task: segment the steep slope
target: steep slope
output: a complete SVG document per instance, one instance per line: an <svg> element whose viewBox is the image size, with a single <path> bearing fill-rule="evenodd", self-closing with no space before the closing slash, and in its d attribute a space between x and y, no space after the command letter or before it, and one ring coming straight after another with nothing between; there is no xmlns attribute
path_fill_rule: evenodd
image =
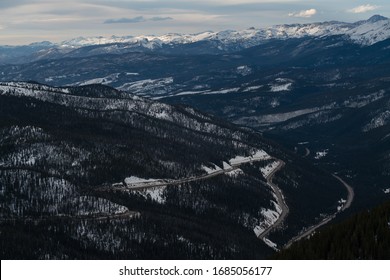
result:
<svg viewBox="0 0 390 280"><path fill-rule="evenodd" d="M290 212L282 227L269 237L280 246L305 226L315 223L316 218L337 212L337 202L343 195L343 189L331 175L313 167L266 141L257 134L217 120L187 107L177 107L145 99L99 85L65 88L54 88L36 83L0 83L0 187L1 241L15 246L1 246L1 258L61 258L176 258L265 258L272 250L255 236L273 224L280 214L280 207L266 179L277 157L288 163L277 174L282 171L278 185L285 193Z"/></svg>

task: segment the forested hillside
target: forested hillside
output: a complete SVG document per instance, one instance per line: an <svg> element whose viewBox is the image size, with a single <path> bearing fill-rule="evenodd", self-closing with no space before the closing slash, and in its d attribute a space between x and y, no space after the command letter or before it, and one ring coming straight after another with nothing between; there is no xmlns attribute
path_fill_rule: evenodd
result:
<svg viewBox="0 0 390 280"><path fill-rule="evenodd" d="M277 259L363 259L367 260L390 259L390 201L374 209L365 211L353 216L342 223L336 224L322 230L307 240L300 241L294 244L288 249L282 251L273 257Z"/></svg>
<svg viewBox="0 0 390 280"><path fill-rule="evenodd" d="M281 203L275 196L275 191L267 182L268 166L276 166L281 159L287 163L283 170L280 187L287 192L286 201L290 208L290 213L283 225L269 236L279 247L304 226L314 223L319 216L333 214L337 209L337 202L343 195L343 188L331 175L298 160L297 156L290 154L252 130L240 128L184 106L174 106L138 97L103 86L95 85L80 87L56 88L33 83L1 83L0 88L0 206L1 239L0 254L3 259L74 259L109 258L122 259L178 258L189 259L264 258L273 252L257 235L272 225L281 215ZM322 178L318 183L311 184L315 178Z"/></svg>

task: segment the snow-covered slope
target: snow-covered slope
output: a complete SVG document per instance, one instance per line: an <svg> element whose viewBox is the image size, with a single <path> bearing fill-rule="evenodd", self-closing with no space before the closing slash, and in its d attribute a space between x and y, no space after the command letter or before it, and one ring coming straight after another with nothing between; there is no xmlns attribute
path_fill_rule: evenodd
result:
<svg viewBox="0 0 390 280"><path fill-rule="evenodd" d="M187 44L204 41L215 41L226 47L232 44L237 44L243 47L249 47L257 45L266 40L273 39L278 39L301 38L307 36L324 36L343 35L357 43L364 45L371 45L386 39L390 38L390 19L376 15L367 20L351 23L333 21L317 23L281 25L258 29L254 28L238 31L231 30L216 32L209 31L195 34L183 34L171 33L160 36L145 35L139 36L126 36L122 37L114 36L107 38L101 36L86 38L82 37L63 42L58 45L61 47L70 47L75 48L84 46L106 44L120 43L135 44L146 48L153 49L168 45Z"/></svg>
<svg viewBox="0 0 390 280"><path fill-rule="evenodd" d="M205 54L226 53L238 51L266 43L273 39L284 40L298 38L341 36L347 40L363 46L368 46L390 38L390 19L377 15L367 20L350 23L334 21L303 24L292 24L278 25L265 28L250 28L238 31L228 30L216 32L208 31L195 34L186 34L170 33L158 36L153 35L97 37L80 37L54 44L49 42L37 43L26 46L0 46L0 64L18 64L46 59L56 59L66 57L85 57L104 54L121 54L133 51L159 51L164 53Z"/></svg>

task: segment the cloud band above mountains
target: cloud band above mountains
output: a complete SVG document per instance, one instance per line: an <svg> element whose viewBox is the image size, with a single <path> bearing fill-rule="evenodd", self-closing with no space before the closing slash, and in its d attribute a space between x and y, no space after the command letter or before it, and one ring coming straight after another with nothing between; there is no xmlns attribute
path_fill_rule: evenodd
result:
<svg viewBox="0 0 390 280"><path fill-rule="evenodd" d="M362 13L364 13L376 10L380 7L376 5L365 4L367 5L364 5L358 6L349 10L348 11L348 12L357 14Z"/></svg>
<svg viewBox="0 0 390 280"><path fill-rule="evenodd" d="M104 21L104 24L118 24L133 23L137 23L151 21L160 21L173 20L173 18L169 17L156 17L146 18L142 16L137 16L139 17L129 18L110 19Z"/></svg>

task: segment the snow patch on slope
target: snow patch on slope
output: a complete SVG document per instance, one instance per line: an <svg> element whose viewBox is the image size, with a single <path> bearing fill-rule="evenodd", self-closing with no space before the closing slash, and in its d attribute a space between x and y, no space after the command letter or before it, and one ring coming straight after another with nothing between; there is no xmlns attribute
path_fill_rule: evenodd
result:
<svg viewBox="0 0 390 280"><path fill-rule="evenodd" d="M164 204L166 202L166 198L164 194L166 187L167 186L163 186L163 187L150 188L143 190L138 190L134 192L138 194L139 194L145 198L146 199L150 198L151 200L156 202L160 204Z"/></svg>
<svg viewBox="0 0 390 280"><path fill-rule="evenodd" d="M278 168L279 164L278 160L273 162L268 164L267 166L260 168L261 173L263 174L264 178L266 178L274 171Z"/></svg>
<svg viewBox="0 0 390 280"><path fill-rule="evenodd" d="M206 171L207 174L212 174L217 172L222 171L222 169L216 165L214 164L213 163L214 167L212 168L208 167L203 165L202 166L201 168L205 171Z"/></svg>
<svg viewBox="0 0 390 280"><path fill-rule="evenodd" d="M326 156L327 156L327 155L329 151L328 149L322 151L316 152L315 159L319 160L320 159Z"/></svg>
<svg viewBox="0 0 390 280"><path fill-rule="evenodd" d="M233 165L238 165L244 163L250 162L254 160L264 160L272 158L263 150L258 150L254 152L253 153L252 155L248 157L240 156L236 156L236 157L229 160L230 165L235 166Z"/></svg>
<svg viewBox="0 0 390 280"><path fill-rule="evenodd" d="M377 128L382 127L390 123L390 110L386 110L386 111L379 113L378 115L371 119L370 123L369 123L363 127L363 132L368 132L372 130Z"/></svg>
<svg viewBox="0 0 390 280"><path fill-rule="evenodd" d="M119 87L118 86L118 90L127 91L133 94L144 96L147 95L153 96L158 95L167 94L173 90L172 85L174 81L173 77L166 77L168 78L154 79L148 79L136 81L137 82L126 83Z"/></svg>
<svg viewBox="0 0 390 280"><path fill-rule="evenodd" d="M109 85L117 81L119 77L120 73L115 73L108 76L101 78L97 78L85 81L77 84L77 85L82 86L94 84L98 84Z"/></svg>
<svg viewBox="0 0 390 280"><path fill-rule="evenodd" d="M277 244L274 243L268 239L264 237L263 240L267 246L268 246L276 251L280 251L277 249Z"/></svg>
<svg viewBox="0 0 390 280"><path fill-rule="evenodd" d="M258 238L265 230L271 226L279 219L280 215L281 212L278 212L280 209L281 211L280 207L275 210L277 211L274 210L262 208L261 211L261 217L262 215L264 219L262 223L254 228L254 232ZM275 202L273 200L273 202L275 206Z"/></svg>
<svg viewBox="0 0 390 280"><path fill-rule="evenodd" d="M252 72L252 68L246 65L241 66L237 67L236 71L237 73L238 74L242 76L246 76L251 74Z"/></svg>

